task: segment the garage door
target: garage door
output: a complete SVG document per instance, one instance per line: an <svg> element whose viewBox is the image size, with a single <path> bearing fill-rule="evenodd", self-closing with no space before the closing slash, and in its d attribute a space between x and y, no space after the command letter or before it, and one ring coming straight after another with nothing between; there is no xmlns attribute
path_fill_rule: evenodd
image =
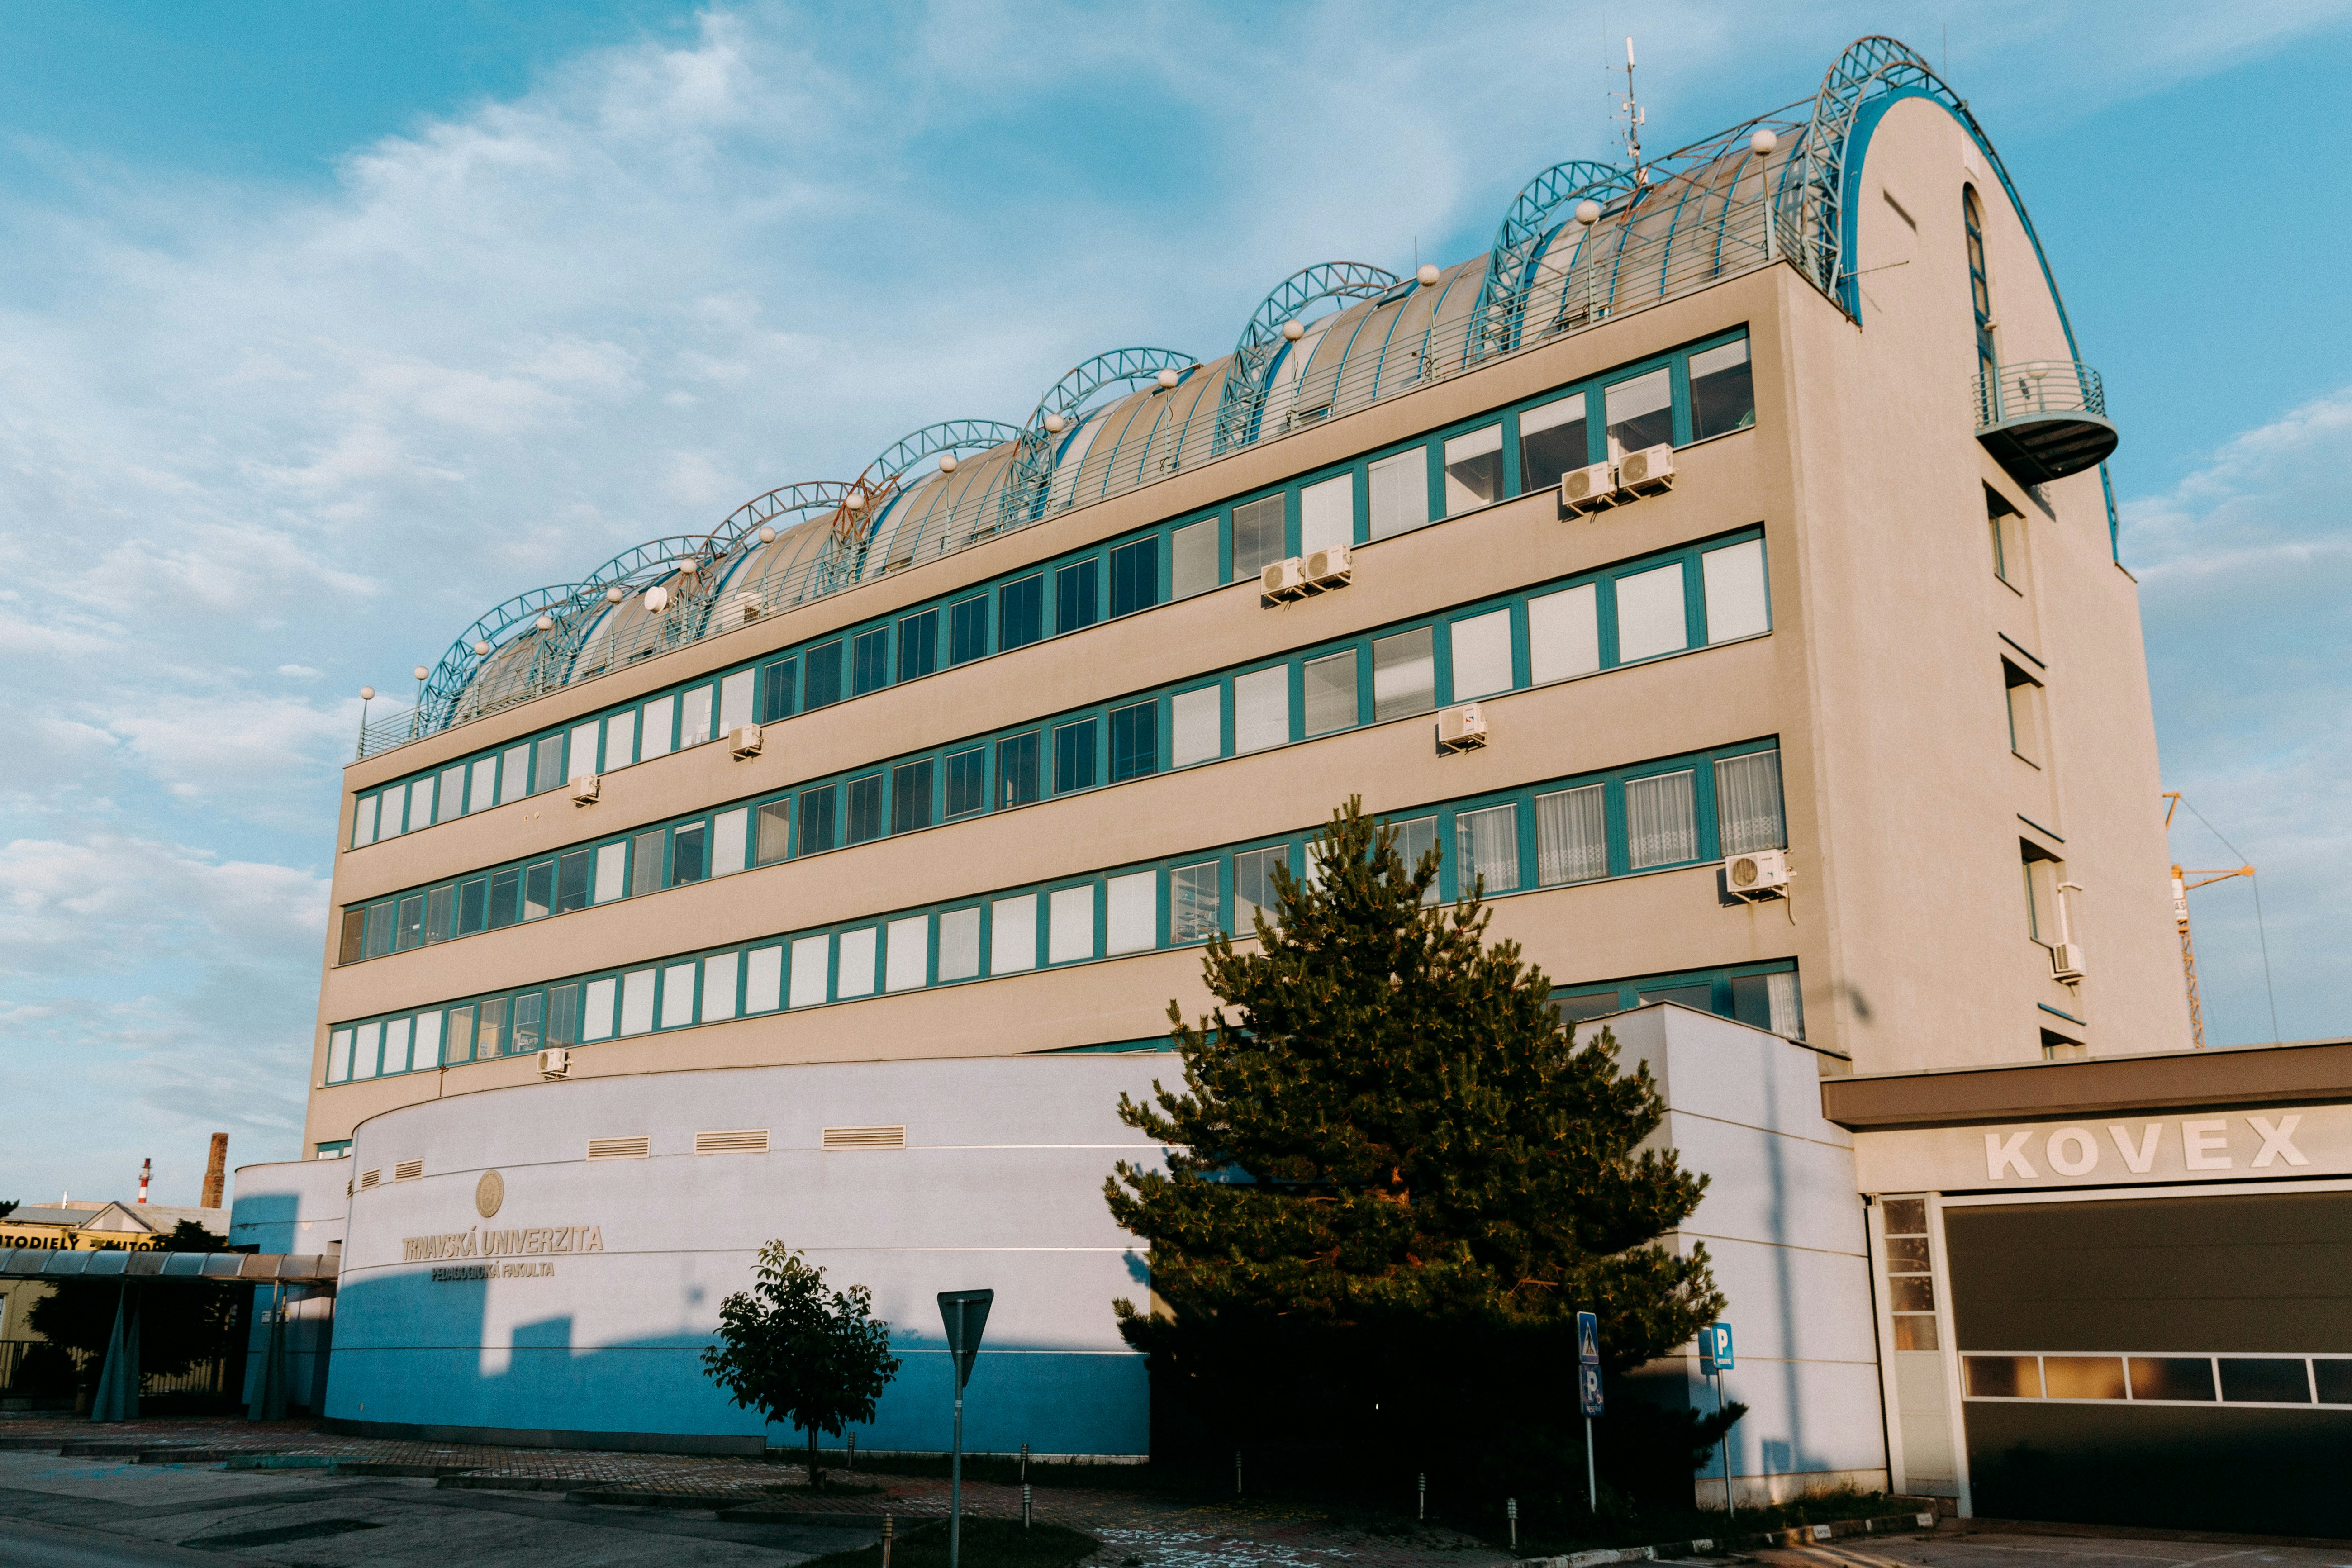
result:
<svg viewBox="0 0 2352 1568"><path fill-rule="evenodd" d="M1980 1516L2352 1536L2352 1193L2326 1192L1946 1208L1944 1212L1974 1510Z"/></svg>

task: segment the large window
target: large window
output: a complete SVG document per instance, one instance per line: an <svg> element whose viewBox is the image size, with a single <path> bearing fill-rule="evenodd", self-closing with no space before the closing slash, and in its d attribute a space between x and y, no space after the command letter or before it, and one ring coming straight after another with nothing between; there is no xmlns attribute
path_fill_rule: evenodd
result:
<svg viewBox="0 0 2352 1568"><path fill-rule="evenodd" d="M1538 873L1540 885L1556 886L1600 879L1608 875L1608 852L1605 822L1605 785L1596 784L1537 795L1534 802L1538 834Z"/></svg>
<svg viewBox="0 0 2352 1568"><path fill-rule="evenodd" d="M1148 537L1114 549L1109 553L1111 616L1117 617L1149 608L1159 603L1158 578L1158 541Z"/></svg>
<svg viewBox="0 0 2352 1568"><path fill-rule="evenodd" d="M1521 491L1527 493L1557 485L1564 473L1591 465L1586 394L1579 392L1540 406L1522 411L1518 417L1521 454Z"/></svg>
<svg viewBox="0 0 2352 1568"><path fill-rule="evenodd" d="M1237 754L1284 745L1290 740L1288 710L1289 667L1278 666L1235 678L1234 684L1235 708L1234 749Z"/></svg>
<svg viewBox="0 0 2352 1568"><path fill-rule="evenodd" d="M985 595L959 601L950 607L948 662L951 667L982 658L988 651L988 599Z"/></svg>
<svg viewBox="0 0 2352 1568"><path fill-rule="evenodd" d="M999 628L999 648L1008 650L1038 641L1044 637L1044 576L1038 574L1007 584L1000 591Z"/></svg>
<svg viewBox="0 0 2352 1568"><path fill-rule="evenodd" d="M1310 738L1353 727L1359 722L1359 655L1352 649L1305 662L1305 733Z"/></svg>
<svg viewBox="0 0 2352 1568"><path fill-rule="evenodd" d="M1375 722L1381 722L1432 710L1435 705L1435 679L1431 629L1422 628L1373 641L1372 647Z"/></svg>
<svg viewBox="0 0 2352 1568"><path fill-rule="evenodd" d="M1278 494L1233 509L1233 580L1238 582L1259 577L1267 564L1286 557L1285 497Z"/></svg>
<svg viewBox="0 0 2352 1568"><path fill-rule="evenodd" d="M902 682L932 674L939 666L939 613L935 609L903 617L898 624L898 679Z"/></svg>
<svg viewBox="0 0 2352 1568"><path fill-rule="evenodd" d="M1748 342L1746 337L1692 354L1688 362L1693 438L1698 440L1754 426L1755 405Z"/></svg>
<svg viewBox="0 0 2352 1568"><path fill-rule="evenodd" d="M1672 376L1670 370L1662 368L1608 386L1604 391L1605 415L1611 458L1621 458L1624 454L1673 441Z"/></svg>
<svg viewBox="0 0 2352 1568"><path fill-rule="evenodd" d="M1774 749L1716 762L1715 781L1718 830L1718 855L1726 857L1787 846L1778 751Z"/></svg>
<svg viewBox="0 0 2352 1568"><path fill-rule="evenodd" d="M1055 575L1056 610L1055 631L1065 634L1090 626L1099 620L1099 564L1093 557L1056 569Z"/></svg>
<svg viewBox="0 0 2352 1568"><path fill-rule="evenodd" d="M1444 441L1445 514L1452 516L1501 500L1504 493L1502 428L1498 423Z"/></svg>
<svg viewBox="0 0 2352 1568"><path fill-rule="evenodd" d="M1368 464L1369 537L1376 541L1418 528L1429 522L1428 458L1423 448L1416 447Z"/></svg>
<svg viewBox="0 0 2352 1568"><path fill-rule="evenodd" d="M889 683L889 635L887 627L876 627L857 635L851 640L852 696L863 695L880 689Z"/></svg>
<svg viewBox="0 0 2352 1568"><path fill-rule="evenodd" d="M1661 775L1630 780L1624 784L1629 867L1635 870L1691 861L1699 858L1694 794L1694 773L1686 770Z"/></svg>

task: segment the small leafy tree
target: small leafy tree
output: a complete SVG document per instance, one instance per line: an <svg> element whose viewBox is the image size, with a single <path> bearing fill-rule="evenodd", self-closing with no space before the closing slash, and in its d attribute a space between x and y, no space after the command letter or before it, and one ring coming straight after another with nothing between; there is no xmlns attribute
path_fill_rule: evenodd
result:
<svg viewBox="0 0 2352 1568"><path fill-rule="evenodd" d="M1575 1312L1597 1312L1605 1365L1619 1373L1685 1342L1723 1306L1702 1247L1678 1258L1655 1242L1696 1209L1706 1179L1680 1168L1674 1150L1643 1147L1664 1111L1645 1064L1623 1072L1612 1035L1576 1042L1548 1005L1549 983L1512 942L1485 943L1488 914L1475 890L1451 908L1431 904L1438 851L1407 868L1393 841L1351 798L1309 850L1321 873L1311 885L1277 869L1278 921L1256 920L1257 952L1213 938L1203 964L1218 1008L1192 1026L1170 1005L1184 1092L1154 1084L1156 1104L1121 1099L1121 1119L1170 1148L1166 1174L1121 1162L1105 1192L1118 1223L1150 1242L1156 1312L1116 1302L1122 1335L1238 1427L1276 1420L1358 1444L1417 1445L1439 1428L1572 1441Z"/></svg>
<svg viewBox="0 0 2352 1568"><path fill-rule="evenodd" d="M810 1485L820 1486L818 1433L840 1436L846 1424L871 1421L879 1396L902 1364L889 1351L889 1324L872 1317L870 1292L863 1284L828 1292L823 1269L806 1263L802 1254L773 1239L760 1252L753 1289L730 1295L721 1306L719 1343L704 1351L703 1367L740 1407L760 1410L768 1423L789 1422L807 1432Z"/></svg>

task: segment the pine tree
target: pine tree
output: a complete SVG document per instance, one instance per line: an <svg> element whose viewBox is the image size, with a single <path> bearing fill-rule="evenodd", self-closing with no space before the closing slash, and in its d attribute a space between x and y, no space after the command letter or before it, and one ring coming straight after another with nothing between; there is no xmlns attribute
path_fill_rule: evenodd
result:
<svg viewBox="0 0 2352 1568"><path fill-rule="evenodd" d="M1221 1421L1307 1425L1384 1442L1418 1424L1484 1422L1495 1436L1551 1425L1573 1404L1574 1314L1597 1312L1605 1366L1619 1373L1681 1344L1723 1307L1702 1247L1678 1258L1654 1241L1692 1213L1706 1184L1666 1149L1643 1147L1664 1111L1645 1064L1623 1072L1612 1035L1576 1042L1548 1005L1549 983L1512 942L1485 943L1489 915L1476 889L1451 908L1433 902L1439 852L1407 868L1393 839L1350 799L1309 849L1314 879L1276 872L1278 920L1256 919L1257 952L1213 938L1203 962L1216 1009L1189 1026L1171 1002L1172 1039L1185 1067L1182 1093L1154 1083L1156 1103L1120 1102L1124 1121L1170 1147L1166 1174L1121 1162L1105 1191L1118 1223L1150 1242L1155 1311L1117 1302L1123 1336L1222 1405Z"/></svg>

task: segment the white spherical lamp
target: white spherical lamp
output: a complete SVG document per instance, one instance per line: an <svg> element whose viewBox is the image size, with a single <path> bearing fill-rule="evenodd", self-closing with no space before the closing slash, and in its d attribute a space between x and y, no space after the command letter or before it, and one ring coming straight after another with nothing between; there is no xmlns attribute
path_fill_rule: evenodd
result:
<svg viewBox="0 0 2352 1568"><path fill-rule="evenodd" d="M541 615L537 618L534 628L542 633L551 631L555 624L551 616Z"/></svg>
<svg viewBox="0 0 2352 1568"><path fill-rule="evenodd" d="M1759 129L1753 133L1748 143L1751 153L1759 158L1769 157L1777 148L1778 138L1770 129Z"/></svg>
<svg viewBox="0 0 2352 1568"><path fill-rule="evenodd" d="M618 585L608 587L605 595L608 602L616 605L622 602L625 595L625 590Z"/></svg>
<svg viewBox="0 0 2352 1568"><path fill-rule="evenodd" d="M1306 332L1302 323L1295 320L1285 321L1280 330L1281 336L1286 341L1294 343L1301 340Z"/></svg>
<svg viewBox="0 0 2352 1568"><path fill-rule="evenodd" d="M420 665L414 668L413 675L415 679L421 682L428 679L430 672L427 667Z"/></svg>
<svg viewBox="0 0 2352 1568"><path fill-rule="evenodd" d="M1157 373L1156 383L1161 390L1171 390L1179 384L1181 378L1179 373L1171 368L1164 368Z"/></svg>
<svg viewBox="0 0 2352 1568"><path fill-rule="evenodd" d="M679 574L691 578L698 570L698 563L691 558L680 558L675 563Z"/></svg>
<svg viewBox="0 0 2352 1568"><path fill-rule="evenodd" d="M959 460L954 452L947 452L940 457L938 467L941 473L952 473L957 468Z"/></svg>
<svg viewBox="0 0 2352 1568"><path fill-rule="evenodd" d="M369 686L364 686L359 690L363 701L372 701L376 695L374 688Z"/></svg>
<svg viewBox="0 0 2352 1568"><path fill-rule="evenodd" d="M776 531L772 527L763 526L758 532L759 542L762 544L772 544L777 537Z"/></svg>
<svg viewBox="0 0 2352 1568"><path fill-rule="evenodd" d="M1057 435L1066 428L1068 422L1065 416L1059 413L1047 414L1044 421L1044 428L1050 434Z"/></svg>
<svg viewBox="0 0 2352 1568"><path fill-rule="evenodd" d="M1418 283L1424 288L1435 287L1442 275L1441 270L1434 263L1422 265L1417 270L1416 277Z"/></svg>
<svg viewBox="0 0 2352 1568"><path fill-rule="evenodd" d="M1597 222L1601 214L1601 208L1596 201L1588 198L1580 202L1574 210L1574 216L1578 223L1588 227Z"/></svg>
<svg viewBox="0 0 2352 1568"><path fill-rule="evenodd" d="M664 586L656 585L646 589L644 595L645 606L648 613L659 614L669 602L668 591Z"/></svg>
<svg viewBox="0 0 2352 1568"><path fill-rule="evenodd" d="M491 651L491 644L486 640L478 640L473 646L473 650L478 657L488 657Z"/></svg>

